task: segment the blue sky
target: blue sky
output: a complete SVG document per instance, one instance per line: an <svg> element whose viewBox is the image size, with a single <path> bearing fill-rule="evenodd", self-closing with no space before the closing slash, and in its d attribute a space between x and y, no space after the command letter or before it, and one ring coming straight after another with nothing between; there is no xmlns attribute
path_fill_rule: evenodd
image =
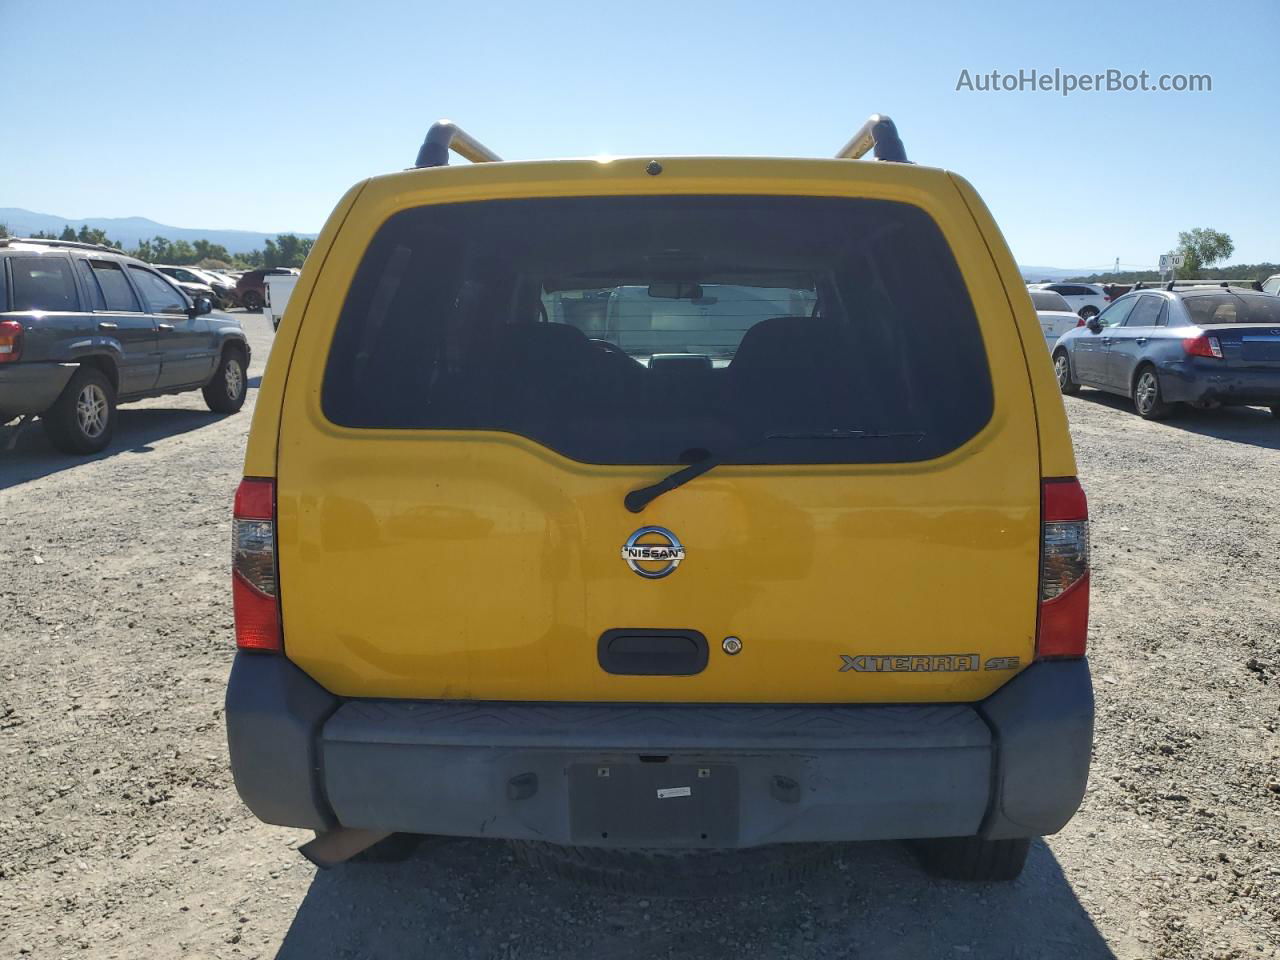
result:
<svg viewBox="0 0 1280 960"><path fill-rule="evenodd" d="M367 175L408 166L430 121L449 115L508 159L600 154L831 155L871 111L894 116L912 160L956 170L972 181L992 209L1020 263L1072 267L1151 264L1183 228L1208 225L1232 234L1236 261L1280 261L1280 124L1278 120L1280 1L1197 3L967 2L721 2L649 0L614 2L462 3L314 0L304 3L222 1L216 4L0 0L0 56L10 93L0 130L0 204L74 217L140 215L178 226L315 231L346 187ZM960 73L1042 71L1210 74L1212 93L987 93L956 91Z"/></svg>

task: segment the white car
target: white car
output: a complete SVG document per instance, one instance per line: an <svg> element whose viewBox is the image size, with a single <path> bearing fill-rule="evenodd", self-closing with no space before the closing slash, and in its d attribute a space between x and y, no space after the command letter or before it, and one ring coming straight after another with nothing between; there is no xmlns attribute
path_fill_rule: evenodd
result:
<svg viewBox="0 0 1280 960"><path fill-rule="evenodd" d="M1085 320L1075 312L1065 298L1060 294L1050 290L1032 289L1029 293L1036 311L1047 344L1050 349L1055 345L1059 337L1075 327L1084 325Z"/></svg>
<svg viewBox="0 0 1280 960"><path fill-rule="evenodd" d="M1086 320L1098 314L1109 305L1111 298L1101 285L1070 282L1043 282L1028 284L1028 290L1047 290L1061 295L1073 311Z"/></svg>
<svg viewBox="0 0 1280 960"><path fill-rule="evenodd" d="M286 274L269 274L264 277L264 295L263 316L270 321L274 329L278 329L288 301L300 276L296 270Z"/></svg>
<svg viewBox="0 0 1280 960"><path fill-rule="evenodd" d="M1280 274L1275 274L1262 283L1262 291L1271 294L1280 295Z"/></svg>

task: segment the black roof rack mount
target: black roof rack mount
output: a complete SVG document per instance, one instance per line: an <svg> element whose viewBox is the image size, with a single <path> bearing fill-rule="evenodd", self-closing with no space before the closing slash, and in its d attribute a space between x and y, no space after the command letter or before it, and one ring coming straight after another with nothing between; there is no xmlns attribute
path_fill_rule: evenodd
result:
<svg viewBox="0 0 1280 960"><path fill-rule="evenodd" d="M904 163L908 162L904 146L898 134L895 124L889 117L879 114L873 114L835 156L839 159L858 159L871 150L877 160Z"/></svg>
<svg viewBox="0 0 1280 960"><path fill-rule="evenodd" d="M474 163L501 161L501 157L449 120L439 120L431 126L417 155L414 168L448 166L450 150ZM871 150L877 160L908 163L904 147L894 123L889 117L874 113L836 155L837 159L859 159Z"/></svg>
<svg viewBox="0 0 1280 960"><path fill-rule="evenodd" d="M415 168L446 166L449 162L449 150L474 163L501 161L501 157L449 120L442 119L431 126L417 156Z"/></svg>

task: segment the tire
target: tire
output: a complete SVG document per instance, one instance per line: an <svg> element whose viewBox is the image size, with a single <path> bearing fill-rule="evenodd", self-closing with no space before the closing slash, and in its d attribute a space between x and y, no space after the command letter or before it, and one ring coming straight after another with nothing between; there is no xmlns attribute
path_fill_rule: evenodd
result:
<svg viewBox="0 0 1280 960"><path fill-rule="evenodd" d="M1154 367L1148 364L1139 368L1133 382L1131 394L1135 410L1139 416L1149 420L1159 420L1168 417L1172 411L1171 406L1165 402L1160 388L1158 375Z"/></svg>
<svg viewBox="0 0 1280 960"><path fill-rule="evenodd" d="M241 299L245 309L252 312L259 312L262 310L264 303L263 295L257 291L253 290L249 290L244 293Z"/></svg>
<svg viewBox="0 0 1280 960"><path fill-rule="evenodd" d="M1074 380L1071 372L1068 352L1064 349L1056 351L1053 358L1055 374L1061 393L1065 395L1077 395L1080 390L1080 384Z"/></svg>
<svg viewBox="0 0 1280 960"><path fill-rule="evenodd" d="M1086 305L1079 310L1078 314L1082 319L1087 320L1099 314L1099 310L1094 306L1090 305Z"/></svg>
<svg viewBox="0 0 1280 960"><path fill-rule="evenodd" d="M565 846L537 841L510 841L518 860L531 867L611 893L683 899L691 899L746 894L795 885L832 869L844 847L839 844L781 844L733 850L695 849L625 849Z"/></svg>
<svg viewBox="0 0 1280 960"><path fill-rule="evenodd" d="M41 417L45 431L52 444L62 452L83 455L96 453L106 448L111 441L116 420L116 392L110 381L102 371L92 366L80 366L52 406Z"/></svg>
<svg viewBox="0 0 1280 960"><path fill-rule="evenodd" d="M223 351L217 368L212 378L203 388L203 396L208 407L214 412L230 414L238 412L243 405L247 392L247 375L243 352L233 347L229 347Z"/></svg>
<svg viewBox="0 0 1280 960"><path fill-rule="evenodd" d="M977 837L955 837L912 841L911 845L924 869L930 874L943 879L980 882L1006 882L1014 880L1020 875L1024 867L1030 844L1030 838L987 840Z"/></svg>

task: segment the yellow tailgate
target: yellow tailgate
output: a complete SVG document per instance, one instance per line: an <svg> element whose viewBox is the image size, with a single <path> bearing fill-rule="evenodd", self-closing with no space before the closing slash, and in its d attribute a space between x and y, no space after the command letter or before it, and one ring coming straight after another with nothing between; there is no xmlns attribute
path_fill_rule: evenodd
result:
<svg viewBox="0 0 1280 960"><path fill-rule="evenodd" d="M286 655L337 695L520 700L746 702L905 702L979 699L1006 681L1033 656L1037 604L1040 460L1035 408L1017 322L988 244L954 182L942 171L896 164L764 159L664 159L662 177L644 175L645 160L565 161L415 171L372 180L354 197L340 227L325 228L323 270L302 278L269 380L287 362L278 440L278 548ZM391 214L425 204L519 197L646 194L860 196L916 204L935 219L956 256L980 322L994 395L994 415L975 438L941 459L914 464L722 467L655 501L639 517L623 509L624 494L667 474L671 468L598 466L574 462L522 437L494 432L352 429L330 424L321 411L320 392L330 340L349 285L370 238ZM710 663L694 676L621 676L605 673L597 662L597 640L605 630L624 628L697 629L710 641ZM637 577L619 556L628 535L650 523L674 530L687 551L677 573L658 581ZM262 462L267 443L256 424L249 462ZM729 635L741 639L742 652L729 657L720 646Z"/></svg>

